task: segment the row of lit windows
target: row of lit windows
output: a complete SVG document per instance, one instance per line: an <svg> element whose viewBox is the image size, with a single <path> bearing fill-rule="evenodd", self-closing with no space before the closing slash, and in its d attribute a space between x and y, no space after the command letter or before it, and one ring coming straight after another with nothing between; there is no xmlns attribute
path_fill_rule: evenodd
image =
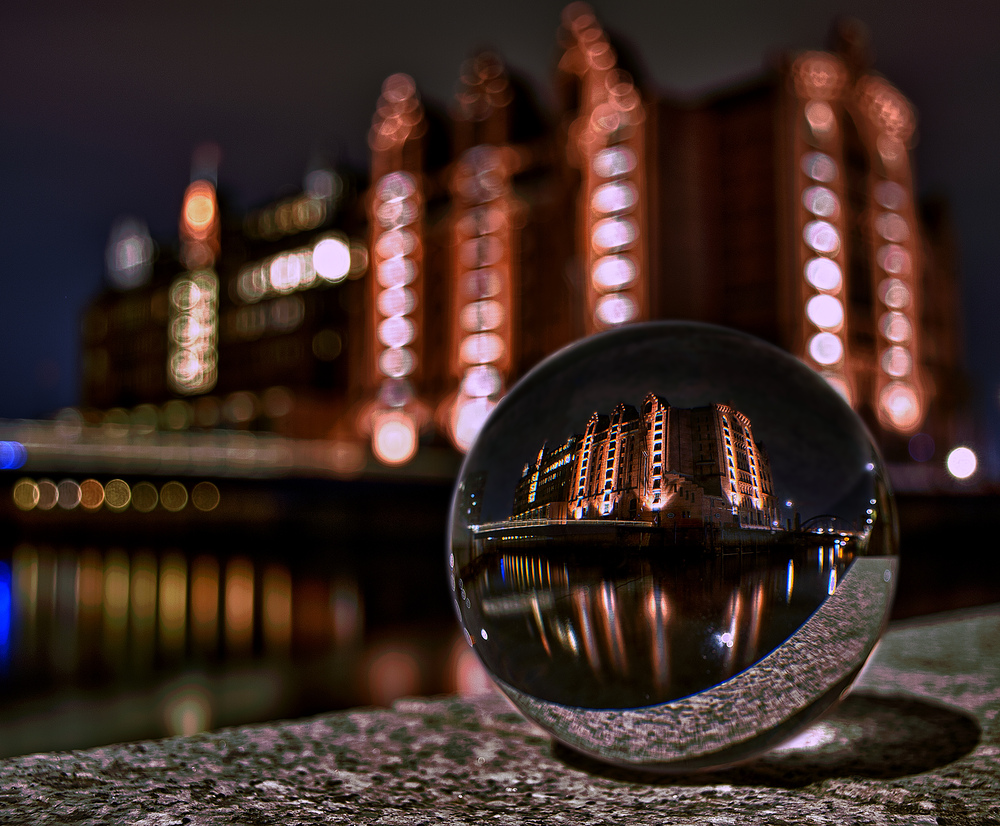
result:
<svg viewBox="0 0 1000 826"><path fill-rule="evenodd" d="M500 149L478 145L466 153L460 161L456 187L467 209L454 226L458 292L456 306L460 308L456 336L459 348L458 359L463 372L459 389L450 417L451 437L460 450L468 450L503 390L503 374L509 361L511 272L509 178Z"/></svg>
<svg viewBox="0 0 1000 826"><path fill-rule="evenodd" d="M910 431L919 423L921 416L920 402L912 380L915 369L913 353L913 304L910 286L913 280L913 262L908 247L912 234L908 223L900 213L908 206L908 195L904 187L893 181L884 180L877 183L873 190L874 200L884 210L874 216L874 229L880 244L876 253L876 262L884 277L879 282L877 294L883 309L878 321L878 334L881 341L879 368L887 380L879 393L879 408L894 426Z"/></svg>
<svg viewBox="0 0 1000 826"><path fill-rule="evenodd" d="M638 269L633 251L639 240L639 226L634 213L638 204L638 191L631 179L639 162L634 152L626 146L616 145L601 150L593 157L592 170L597 179L607 181L596 186L591 194L591 207L593 219L591 242L593 252L591 282L598 295L595 304L594 313L598 328L612 327L635 320L639 310L633 297L628 294L638 278Z"/></svg>
<svg viewBox="0 0 1000 826"><path fill-rule="evenodd" d="M65 479L57 483L47 479L36 480L25 478L14 484L12 495L15 506L22 511L50 511L57 507L65 512L79 509L92 512L105 508L114 512L122 512L131 509L144 513L152 512L159 506L170 512L182 512L189 503L197 510L207 512L214 510L220 503L220 492L212 482L203 481L198 483L189 491L183 483L169 480L159 488L148 482L140 482L133 486L121 479L113 479L104 484L92 478L79 483L72 479Z"/></svg>
<svg viewBox="0 0 1000 826"><path fill-rule="evenodd" d="M797 60L793 70L795 88L802 105L806 142L825 151L807 151L801 158L801 169L806 178L801 191L801 203L807 214L801 235L808 251L803 271L806 286L805 315L811 327L806 344L806 353L830 385L849 402L853 403L851 387L846 374L846 314L843 299L844 280L841 265L843 258L844 211L836 190L839 184L840 172L837 161L827 152L836 152L838 145L838 116L833 107L846 81L845 69L834 56L820 53L808 53Z"/></svg>
<svg viewBox="0 0 1000 826"><path fill-rule="evenodd" d="M807 299L805 306L806 317L817 331L811 334L807 342L807 352L828 382L850 402L850 386L845 377L845 312L842 300L843 275L838 261L842 248L842 212L838 197L832 189L823 185L833 182L839 175L837 163L828 155L818 152L809 152L803 157L802 170L810 181L802 192L802 204L813 217L803 228L803 239L811 255L804 267L805 280L815 293Z"/></svg>
<svg viewBox="0 0 1000 826"><path fill-rule="evenodd" d="M171 386L177 391L184 394L200 393L211 389L217 381L218 295L218 278L212 270L202 270L194 273L186 273L175 280L170 289L169 342L167 373Z"/></svg>
<svg viewBox="0 0 1000 826"><path fill-rule="evenodd" d="M281 253L242 268L235 279L235 295L243 302L252 303L269 296L286 294L324 284L337 283L348 277L362 274L367 267L367 253L362 245L350 243L345 237L334 235L320 239L311 247L302 248Z"/></svg>
<svg viewBox="0 0 1000 826"><path fill-rule="evenodd" d="M373 423L373 451L380 460L389 464L401 464L413 457L417 447L417 429L412 417L404 409L414 395L408 378L417 369L417 355L411 346L419 333L413 313L417 308L421 253L420 224L422 209L416 180L406 172L396 171L381 177L375 187L375 215L378 226L373 244L375 256L375 274L377 285L375 338L378 351L377 367L382 376L378 396L383 409Z"/></svg>
<svg viewBox="0 0 1000 826"><path fill-rule="evenodd" d="M589 271L588 308L593 314L587 320L588 330L602 330L638 320L645 309L638 293L642 286L643 247L642 160L644 110L640 96L631 78L617 67L617 57L603 30L589 11L577 12L572 6L567 29L579 58L569 63L580 78L581 87L579 97L584 103L579 112L579 153L586 163L581 206L588 217L581 252Z"/></svg>

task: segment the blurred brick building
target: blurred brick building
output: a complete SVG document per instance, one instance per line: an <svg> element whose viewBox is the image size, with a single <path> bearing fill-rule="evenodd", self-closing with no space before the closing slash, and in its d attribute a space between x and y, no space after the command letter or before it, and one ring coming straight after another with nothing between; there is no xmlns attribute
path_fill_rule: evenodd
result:
<svg viewBox="0 0 1000 826"><path fill-rule="evenodd" d="M953 442L962 391L954 255L945 208L921 212L916 202L910 153L916 113L901 92L872 70L857 27L840 26L832 50L791 55L755 80L694 102L666 99L628 68L620 50L586 5L567 7L558 34L557 109L545 112L529 89L495 54L481 53L462 67L460 89L444 113L422 100L412 78L396 74L385 81L369 135L371 166L365 173L311 169L302 192L245 215L233 215L217 197L212 164L200 163L182 210L178 245L153 255L141 230L120 227L109 246L109 287L92 302L83 324L83 402L90 416L140 417L175 428L224 426L268 429L294 437L356 440L388 466L408 463L422 444L447 440L463 450L509 385L547 354L583 335L646 319L692 318L746 330L793 352L821 373L865 418L891 460L905 459L912 436Z"/></svg>

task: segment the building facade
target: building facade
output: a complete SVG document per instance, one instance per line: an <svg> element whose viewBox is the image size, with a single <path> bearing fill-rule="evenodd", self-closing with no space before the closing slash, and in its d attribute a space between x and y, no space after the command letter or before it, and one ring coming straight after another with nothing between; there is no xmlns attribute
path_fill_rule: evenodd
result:
<svg viewBox="0 0 1000 826"><path fill-rule="evenodd" d="M534 462L526 464L515 491L512 515L515 519L606 519L647 522L666 527L702 528L708 525L733 525L770 530L780 527L767 450L754 438L749 417L727 405L716 404L690 409L674 408L661 397L650 392L643 401L641 410L622 402L608 415L592 413L582 435L574 435L556 449L541 448Z"/></svg>
<svg viewBox="0 0 1000 826"><path fill-rule="evenodd" d="M834 49L791 56L754 82L689 104L662 97L624 69L620 51L589 8L576 2L563 13L554 111L546 112L497 55L482 52L462 67L460 86L447 117L424 103L411 77L393 74L382 87L369 136L372 163L364 174L313 168L301 191L244 216L229 215L215 192L215 173L200 163L182 206L179 245L149 256L149 237L117 233L109 250L109 287L92 303L83 324L83 402L92 412L172 407L189 426L262 428L296 437L353 440L387 466L408 463L422 445L447 443L464 451L507 388L541 358L582 335L648 319L695 319L732 326L771 341L809 363L866 419L890 460L904 459L914 434L944 443L955 438L962 376L953 256L944 211L925 224L916 200L910 151L916 116L903 94L872 70L856 30L841 27ZM623 440L645 413L622 407L607 418L608 432ZM738 495L752 498L755 457L734 476ZM632 488L638 465L622 465L616 452L612 482ZM587 507L605 507L603 493ZM652 475L643 484L656 496Z"/></svg>

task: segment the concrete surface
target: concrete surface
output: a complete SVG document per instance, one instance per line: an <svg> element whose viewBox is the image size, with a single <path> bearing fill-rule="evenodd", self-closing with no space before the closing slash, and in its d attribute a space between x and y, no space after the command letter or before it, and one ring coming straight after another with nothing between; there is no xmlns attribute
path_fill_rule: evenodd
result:
<svg viewBox="0 0 1000 826"><path fill-rule="evenodd" d="M306 720L236 728L206 734L72 752L26 756L0 760L0 823L159 826L214 824L499 824L653 824L671 826L738 824L936 824L942 826L1000 823L1000 606L937 616L892 627L852 693L831 717L812 727L795 742L740 768L709 774L664 777L631 773L598 765L557 746L496 695L399 701L393 709L365 709L334 713Z"/></svg>

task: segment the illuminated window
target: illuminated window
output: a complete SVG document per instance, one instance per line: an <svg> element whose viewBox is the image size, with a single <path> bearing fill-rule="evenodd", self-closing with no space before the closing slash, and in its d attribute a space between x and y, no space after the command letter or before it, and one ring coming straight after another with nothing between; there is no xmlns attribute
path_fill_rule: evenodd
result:
<svg viewBox="0 0 1000 826"><path fill-rule="evenodd" d="M824 183L828 183L837 178L837 165L831 157L823 153L813 152L804 156L802 160L802 167L803 171L806 175L814 180Z"/></svg>
<svg viewBox="0 0 1000 826"><path fill-rule="evenodd" d="M178 392L187 394L204 392L214 387L217 375L218 297L218 279L213 271L203 270L195 273L187 273L176 279L170 289L170 307L168 373L171 386Z"/></svg>

